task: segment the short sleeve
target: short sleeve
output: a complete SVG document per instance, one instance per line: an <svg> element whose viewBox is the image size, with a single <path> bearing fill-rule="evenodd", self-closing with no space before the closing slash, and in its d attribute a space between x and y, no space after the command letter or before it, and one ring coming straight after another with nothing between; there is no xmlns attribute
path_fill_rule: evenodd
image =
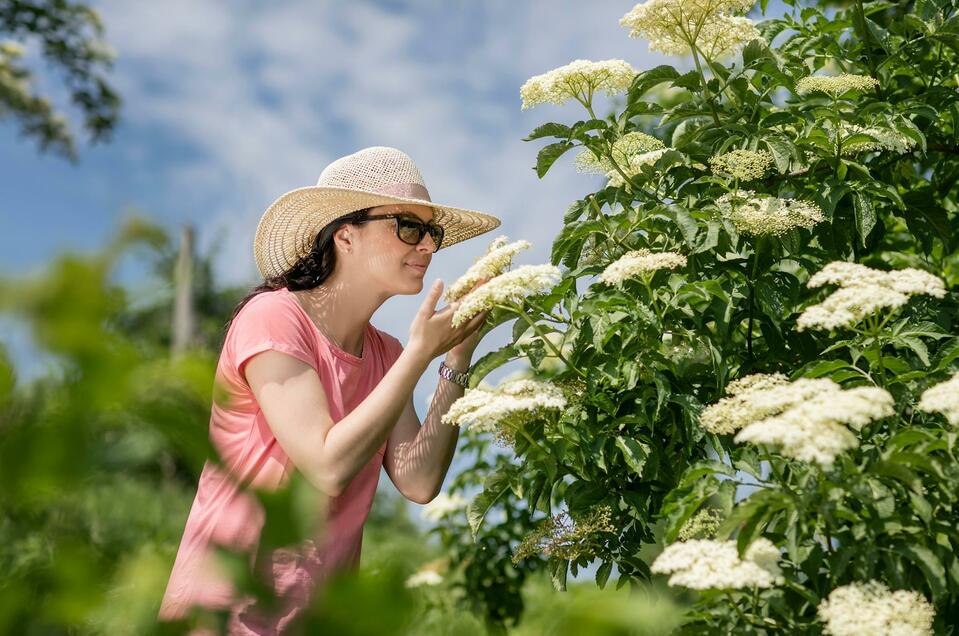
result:
<svg viewBox="0 0 959 636"><path fill-rule="evenodd" d="M240 377L244 378L243 371L245 363L256 354L269 350L275 350L292 356L313 367L317 366L314 348L315 344L298 308L294 306L295 300L276 293L265 292L253 298L241 309L232 326L233 336L234 365Z"/></svg>

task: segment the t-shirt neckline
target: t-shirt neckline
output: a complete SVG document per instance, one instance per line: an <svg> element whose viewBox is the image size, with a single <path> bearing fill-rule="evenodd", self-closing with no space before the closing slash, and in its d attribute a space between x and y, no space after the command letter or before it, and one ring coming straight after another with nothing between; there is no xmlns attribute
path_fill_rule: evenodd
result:
<svg viewBox="0 0 959 636"><path fill-rule="evenodd" d="M318 327L292 292L286 287L280 288L285 291L296 306L304 319L309 323L314 331L327 343L329 348L333 354L349 362L358 364L363 362L367 355L370 349L370 334L371 324L368 322L364 331L364 341L362 347L362 356L357 356L343 349L334 342Z"/></svg>

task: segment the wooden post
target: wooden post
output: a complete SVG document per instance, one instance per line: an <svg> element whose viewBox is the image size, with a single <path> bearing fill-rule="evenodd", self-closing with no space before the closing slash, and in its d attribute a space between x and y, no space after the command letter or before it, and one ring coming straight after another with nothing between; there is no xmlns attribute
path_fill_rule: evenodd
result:
<svg viewBox="0 0 959 636"><path fill-rule="evenodd" d="M183 225L181 232L180 247L174 271L174 278L175 292L173 314L173 329L171 347L171 352L174 356L183 353L195 344L195 316L193 294L193 229L191 225Z"/></svg>

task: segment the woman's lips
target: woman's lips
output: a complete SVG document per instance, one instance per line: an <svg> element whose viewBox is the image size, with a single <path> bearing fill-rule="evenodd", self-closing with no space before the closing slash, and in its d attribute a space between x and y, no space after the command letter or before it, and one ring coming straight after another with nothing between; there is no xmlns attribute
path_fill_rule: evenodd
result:
<svg viewBox="0 0 959 636"><path fill-rule="evenodd" d="M426 265L420 266L419 266L407 263L406 266L421 274L425 274L426 269Z"/></svg>

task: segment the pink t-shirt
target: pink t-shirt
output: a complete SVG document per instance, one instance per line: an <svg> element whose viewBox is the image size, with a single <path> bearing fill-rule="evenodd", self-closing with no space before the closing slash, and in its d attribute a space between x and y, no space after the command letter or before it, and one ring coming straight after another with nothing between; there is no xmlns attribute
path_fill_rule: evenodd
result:
<svg viewBox="0 0 959 636"><path fill-rule="evenodd" d="M253 355L268 350L280 351L305 362L316 370L326 394L333 422L338 422L358 405L380 381L404 348L396 338L367 324L361 358L343 350L323 336L289 289L283 288L255 295L240 311L227 331L214 379L227 398L213 402L209 434L229 475L208 461L203 468L159 614L161 620L181 619L192 605L220 608L233 607L230 633L245 634L277 633L306 604L316 584L331 572L358 568L363 526L370 511L386 447L385 442L340 495L328 501L327 519L322 535L306 542L298 551L276 550L271 557L275 590L290 603L282 615L266 621L250 617L244 623L238 614L249 600L238 599L228 579L212 563L211 542L242 550L255 550L264 521L263 511L257 501L236 484L240 482L270 490L285 484L295 467L277 441L242 373L243 366Z"/></svg>

